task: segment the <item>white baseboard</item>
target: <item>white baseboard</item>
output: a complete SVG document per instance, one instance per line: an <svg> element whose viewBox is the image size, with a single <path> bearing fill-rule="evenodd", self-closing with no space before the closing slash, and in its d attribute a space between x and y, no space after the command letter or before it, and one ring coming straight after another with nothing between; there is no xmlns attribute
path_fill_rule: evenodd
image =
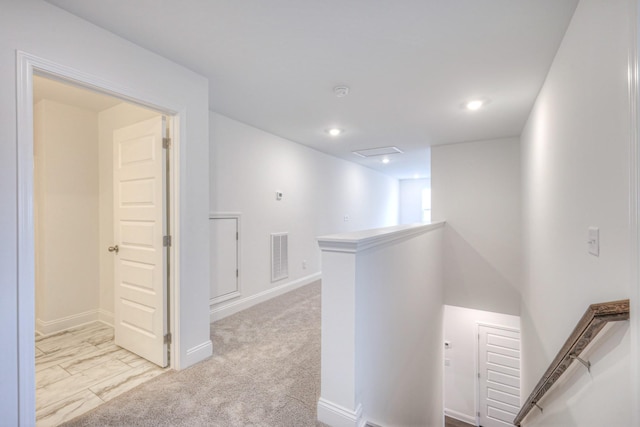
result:
<svg viewBox="0 0 640 427"><path fill-rule="evenodd" d="M354 411L350 410L320 397L317 406L317 420L333 427L364 427L366 423L362 418L362 407L359 403Z"/></svg>
<svg viewBox="0 0 640 427"><path fill-rule="evenodd" d="M48 335L60 332L72 328L97 321L99 320L98 310L90 310L85 312L48 321L37 318L35 327L36 331L39 335Z"/></svg>
<svg viewBox="0 0 640 427"><path fill-rule="evenodd" d="M181 365L179 369L184 369L210 357L213 353L212 352L213 349L211 340L208 340L200 344L187 350L185 358L181 360Z"/></svg>
<svg viewBox="0 0 640 427"><path fill-rule="evenodd" d="M49 321L45 321L38 318L35 325L37 335L49 335L94 322L100 321L111 326L113 326L114 315L106 310L96 309Z"/></svg>
<svg viewBox="0 0 640 427"><path fill-rule="evenodd" d="M111 312L101 309L99 309L98 312L99 319L98 320L112 327L113 327L114 323L114 314Z"/></svg>
<svg viewBox="0 0 640 427"><path fill-rule="evenodd" d="M298 288L311 283L321 278L321 273L316 273L284 284L247 297L232 301L219 304L215 307L211 306L210 313L210 323L214 322L268 300Z"/></svg>
<svg viewBox="0 0 640 427"><path fill-rule="evenodd" d="M475 426L477 423L476 417L465 414L452 410L445 408L444 412L446 416L450 417L463 422L471 424Z"/></svg>

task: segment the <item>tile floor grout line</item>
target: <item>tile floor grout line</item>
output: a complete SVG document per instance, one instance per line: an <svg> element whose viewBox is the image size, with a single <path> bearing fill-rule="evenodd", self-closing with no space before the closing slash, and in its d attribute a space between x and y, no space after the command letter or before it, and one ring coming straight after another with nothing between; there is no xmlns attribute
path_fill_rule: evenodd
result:
<svg viewBox="0 0 640 427"><path fill-rule="evenodd" d="M113 344L113 332L102 323L96 326L94 322L63 333L52 335L53 341L46 342L48 336L34 343L35 348L49 359L36 361L36 365L48 367L36 370L36 377L43 376L42 372L48 372L54 380L36 388L36 403L44 398L53 399L49 393L58 393L61 397L52 401L47 401L46 405L37 409L40 416L37 420L47 425L51 424L52 408L58 407L53 414L56 418L55 423L60 424L92 409L98 401L103 403L128 390L129 376L137 371L135 385L140 384L139 380L142 375L144 382L167 371L162 369L155 375L151 375L156 368L144 359ZM115 389L121 388L106 400L90 389L102 384L106 384L120 375L126 379L111 386ZM57 368L68 375L56 379L56 373L47 370ZM71 388L64 389L55 391L56 384L68 384ZM90 366L75 373L74 367L82 367L82 363L86 363ZM84 350L74 355L72 348L81 346ZM114 370L101 372L109 362ZM76 389L72 386L75 380L84 383ZM105 359L92 366L91 359ZM51 349L49 353L43 350L42 346ZM111 343L100 348L96 346ZM83 395L85 400L77 400ZM59 362L54 361L56 357L60 358ZM94 398L99 400L89 403ZM59 383L66 380L68 383Z"/></svg>

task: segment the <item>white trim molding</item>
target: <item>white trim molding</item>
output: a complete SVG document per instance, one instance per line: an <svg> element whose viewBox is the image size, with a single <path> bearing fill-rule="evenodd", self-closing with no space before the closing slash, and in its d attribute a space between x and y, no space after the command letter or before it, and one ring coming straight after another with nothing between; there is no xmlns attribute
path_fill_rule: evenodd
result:
<svg viewBox="0 0 640 427"><path fill-rule="evenodd" d="M221 295L210 299L210 307L217 305L229 300L238 298L242 296L242 294L238 291L234 291L227 294ZM238 279L239 281L239 276Z"/></svg>
<svg viewBox="0 0 640 427"><path fill-rule="evenodd" d="M640 112L640 84L639 80L640 36L640 0L629 0L630 14L630 47L628 57L628 93L630 130L629 153L629 205L630 251L630 288L631 292L630 305L631 313L640 313L640 229L639 225L640 205L640 120L638 116ZM630 317L631 340L630 351L631 360L637 360L640 355L640 318L637 314ZM636 363L631 363L631 402L637 402L640 398L640 366ZM631 421L633 425L640 425L640 405L632 405Z"/></svg>
<svg viewBox="0 0 640 427"><path fill-rule="evenodd" d="M314 282L321 279L321 273L315 273L272 288L256 294L240 299L220 304L215 307L212 304L210 312L210 323L214 322L268 300Z"/></svg>
<svg viewBox="0 0 640 427"><path fill-rule="evenodd" d="M100 321L111 326L113 325L113 314L101 309L96 309L48 321L43 320L39 318L36 319L36 333L40 335L49 335L94 322Z"/></svg>
<svg viewBox="0 0 640 427"><path fill-rule="evenodd" d="M108 311L103 309L99 309L98 312L98 320L108 325L113 327L114 323L114 313Z"/></svg>
<svg viewBox="0 0 640 427"><path fill-rule="evenodd" d="M333 235L322 236L317 238L321 250L327 252L357 253L372 247L378 247L387 245L400 240L405 240L427 232L445 226L445 221L437 221L429 223L401 225Z"/></svg>
<svg viewBox="0 0 640 427"><path fill-rule="evenodd" d="M342 406L322 398L320 398L317 405L317 416L318 420L333 427L363 427L367 424L362 418L362 408L361 404L358 404L354 412Z"/></svg>
<svg viewBox="0 0 640 427"><path fill-rule="evenodd" d="M476 417L471 416L452 410L445 408L444 411L445 415L449 417L472 425L477 426L477 422Z"/></svg>
<svg viewBox="0 0 640 427"><path fill-rule="evenodd" d="M237 286L237 290L226 294L211 298L209 304L211 309L215 305L217 305L229 300L238 298L242 296L242 286L241 249L242 233L241 224L242 212L210 212L209 216L209 220L222 219L236 219L236 224L238 236L236 242L236 258L238 274L236 279Z"/></svg>
<svg viewBox="0 0 640 427"><path fill-rule="evenodd" d="M171 367L179 369L183 366L180 357L180 259L179 255L180 239L180 179L186 172L179 167L181 150L186 130L181 124L186 119L186 107L164 96L164 92L143 92L55 62L16 50L17 88L17 167L18 205L17 220L18 274L17 281L18 303L18 383L19 425L35 425L35 348L34 344L35 322L35 255L33 189L33 75L38 74L62 80L134 103L160 111L172 118L173 153L172 160L172 173L170 177L171 199L171 227L174 243L171 248L171 275L170 282L172 333L174 339L171 345ZM98 320L108 321L110 314L96 312ZM46 322L41 321L41 325L46 326ZM61 324L71 320L65 319Z"/></svg>
<svg viewBox="0 0 640 427"><path fill-rule="evenodd" d="M33 339L35 331L35 244L33 190L33 71L38 60L17 50L16 56L17 66L17 148L18 224L18 276L17 280L18 310L18 379L19 425L35 425L35 348Z"/></svg>
<svg viewBox="0 0 640 427"><path fill-rule="evenodd" d="M212 355L213 349L212 341L209 340L187 350L186 355L186 366L191 366L194 364L204 360L208 358Z"/></svg>
<svg viewBox="0 0 640 427"><path fill-rule="evenodd" d="M442 352L434 352L425 357L415 358L416 347L411 337L441 342L442 308L442 232L445 221L397 226L319 237L318 241L322 252L322 296L321 395L317 405L318 420L332 426L357 426L363 417L382 423L393 421L398 424L416 422L416 418L409 418L408 414L425 408L418 423L432 425L437 418L442 421ZM369 354L372 348L394 348L393 352L372 359ZM422 373L405 381L399 381L399 371L412 369ZM402 411L396 407L383 405L391 396L404 401ZM405 310L407 298L420 302L420 308ZM428 334L418 325L433 324ZM403 333L401 338L394 332L401 329ZM401 390L412 390L408 394Z"/></svg>
<svg viewBox="0 0 640 427"><path fill-rule="evenodd" d="M228 218L238 218L238 219L242 216L242 212L210 212L209 217L209 219Z"/></svg>

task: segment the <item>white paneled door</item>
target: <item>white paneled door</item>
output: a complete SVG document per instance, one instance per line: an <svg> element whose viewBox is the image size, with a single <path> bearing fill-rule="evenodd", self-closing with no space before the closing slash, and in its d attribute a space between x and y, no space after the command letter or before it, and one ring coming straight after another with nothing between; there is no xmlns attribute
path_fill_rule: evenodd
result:
<svg viewBox="0 0 640 427"><path fill-rule="evenodd" d="M163 145L165 122L163 117L160 116L114 131L114 190L114 246L108 249L115 255L115 308L114 331L116 344L163 367L168 365L166 336L167 330L167 273L167 258L163 240L166 231L165 220L165 155Z"/></svg>
<svg viewBox="0 0 640 427"><path fill-rule="evenodd" d="M479 379L479 424L483 427L500 427L513 426L513 421L520 408L520 335L519 331L507 328L502 328L483 325L479 325L478 365Z"/></svg>
<svg viewBox="0 0 640 427"><path fill-rule="evenodd" d="M213 217L209 220L211 224L210 233L211 266L210 273L210 304L214 304L240 296L239 283L238 248L239 228L239 217Z"/></svg>

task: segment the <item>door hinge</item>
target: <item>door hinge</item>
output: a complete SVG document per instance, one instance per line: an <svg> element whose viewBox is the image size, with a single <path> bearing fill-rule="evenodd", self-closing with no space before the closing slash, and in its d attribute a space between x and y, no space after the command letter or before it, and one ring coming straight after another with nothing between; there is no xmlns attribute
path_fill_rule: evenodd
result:
<svg viewBox="0 0 640 427"><path fill-rule="evenodd" d="M165 137L162 140L162 146L164 149L168 149L171 148L171 138Z"/></svg>
<svg viewBox="0 0 640 427"><path fill-rule="evenodd" d="M171 344L172 342L172 336L170 332L164 335L164 344Z"/></svg>
<svg viewBox="0 0 640 427"><path fill-rule="evenodd" d="M236 276L238 279L239 275L239 271L240 270L236 269Z"/></svg>
<svg viewBox="0 0 640 427"><path fill-rule="evenodd" d="M236 232L236 240L239 240L239 232Z"/></svg>
<svg viewBox="0 0 640 427"><path fill-rule="evenodd" d="M166 247L170 247L172 244L172 239L170 235L166 235L168 236L163 236L163 246Z"/></svg>

